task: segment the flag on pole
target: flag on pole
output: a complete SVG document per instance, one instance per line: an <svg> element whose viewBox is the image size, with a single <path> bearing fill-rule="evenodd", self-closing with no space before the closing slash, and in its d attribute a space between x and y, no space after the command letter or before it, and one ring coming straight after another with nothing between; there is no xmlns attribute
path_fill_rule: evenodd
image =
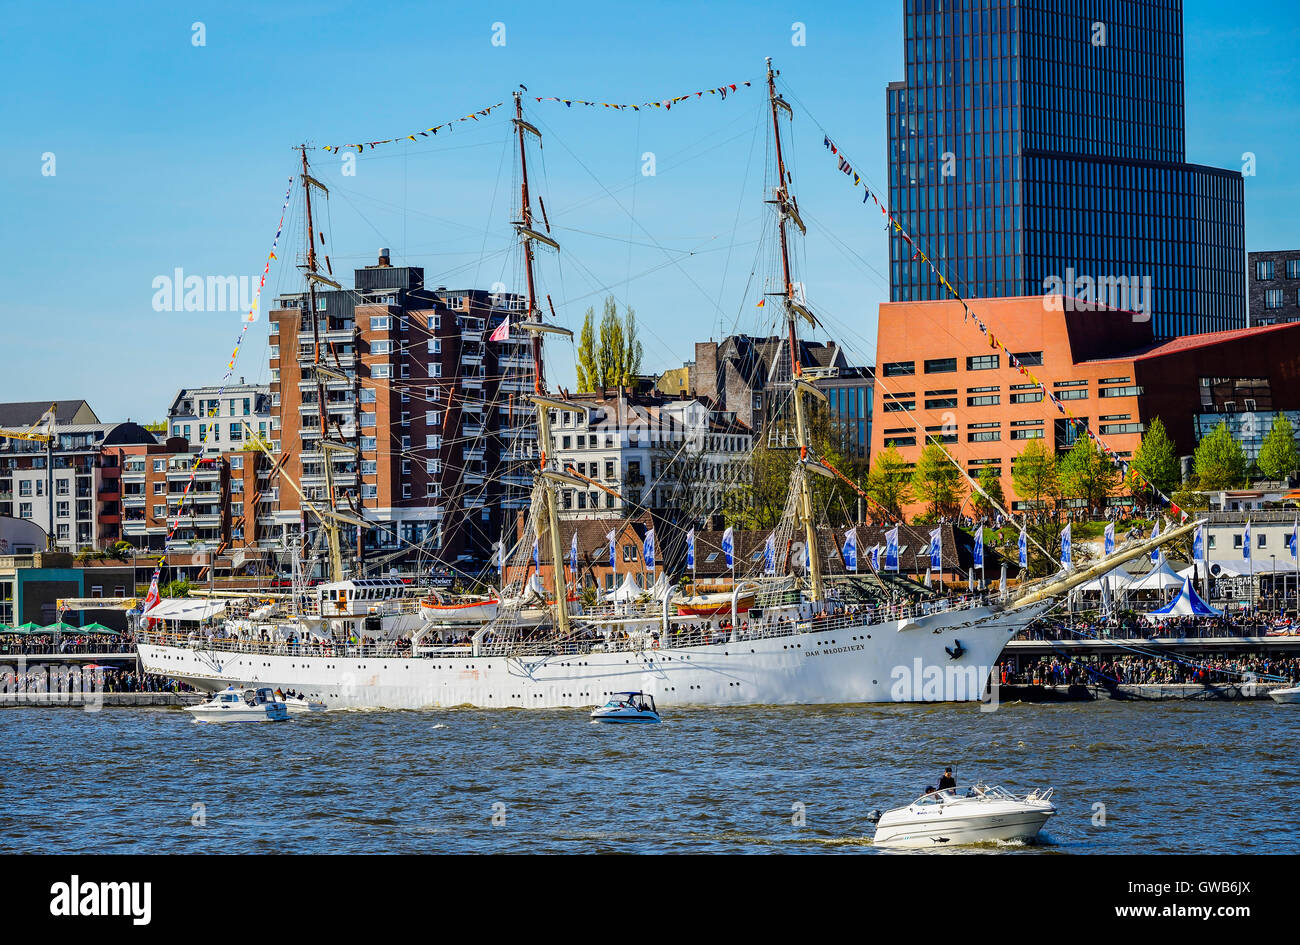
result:
<svg viewBox="0 0 1300 945"><path fill-rule="evenodd" d="M721 543L728 568L734 569L734 537L732 528L728 527L723 534Z"/></svg>
<svg viewBox="0 0 1300 945"><path fill-rule="evenodd" d="M535 571L540 571L539 548L539 539L535 538L532 548L532 558L533 566Z"/></svg>
<svg viewBox="0 0 1300 945"><path fill-rule="evenodd" d="M776 570L776 561L775 538L774 533L769 535L765 543L764 552L764 566L765 574L774 575Z"/></svg>
<svg viewBox="0 0 1300 945"><path fill-rule="evenodd" d="M1060 534L1061 550L1061 557L1060 562L1064 567L1068 567L1072 566L1072 555L1071 526L1068 522Z"/></svg>
<svg viewBox="0 0 1300 945"><path fill-rule="evenodd" d="M1205 561L1205 545L1204 526L1198 526L1194 534L1193 543L1193 561Z"/></svg>
<svg viewBox="0 0 1300 945"><path fill-rule="evenodd" d="M578 539L575 531L571 536L570 555L570 568L576 580L578 570Z"/></svg>
<svg viewBox="0 0 1300 945"><path fill-rule="evenodd" d="M941 550L941 528L935 528L929 534L930 539L929 552L930 561L929 566L931 570L942 571Z"/></svg>
<svg viewBox="0 0 1300 945"><path fill-rule="evenodd" d="M687 567L691 569L695 569L695 533L693 528L688 531L686 538L687 540Z"/></svg>
<svg viewBox="0 0 1300 945"><path fill-rule="evenodd" d="M845 539L843 550L846 568L850 571L856 572L858 568L858 555L856 529L852 528L845 532Z"/></svg>
<svg viewBox="0 0 1300 945"><path fill-rule="evenodd" d="M500 342L510 339L510 320L508 316L493 332L488 339L492 342Z"/></svg>
<svg viewBox="0 0 1300 945"><path fill-rule="evenodd" d="M611 571L616 571L615 530L611 530L607 535L609 559Z"/></svg>
<svg viewBox="0 0 1300 945"><path fill-rule="evenodd" d="M643 545L643 552L646 569L653 571L655 568L655 530L652 528L647 530Z"/></svg>
<svg viewBox="0 0 1300 945"><path fill-rule="evenodd" d="M880 567L880 557L881 547L878 542L872 549L870 553L872 568L878 571Z"/></svg>
<svg viewBox="0 0 1300 945"><path fill-rule="evenodd" d="M1251 561L1251 547L1250 522L1248 518L1245 524L1242 548L1242 554L1243 560Z"/></svg>
<svg viewBox="0 0 1300 945"><path fill-rule="evenodd" d="M886 542L885 553L887 570L899 571L899 527L897 526L885 533Z"/></svg>
<svg viewBox="0 0 1300 945"><path fill-rule="evenodd" d="M142 614L146 614L158 604L160 600L160 594L158 585L159 575L159 569L155 569L153 574L148 592L142 607ZM145 623L146 629L151 628L155 622L153 619L147 619Z"/></svg>
<svg viewBox="0 0 1300 945"><path fill-rule="evenodd" d="M1023 527L1021 528L1018 540L1018 560L1020 568L1025 569L1028 564L1027 539L1027 530Z"/></svg>
<svg viewBox="0 0 1300 945"><path fill-rule="evenodd" d="M498 566L502 581L504 582L506 571L506 547L503 541L498 544Z"/></svg>
<svg viewBox="0 0 1300 945"><path fill-rule="evenodd" d="M1157 562L1160 560L1161 552L1159 547L1155 547L1150 553L1150 560L1153 562ZM1153 539L1159 537L1160 532L1158 522L1153 524L1153 529L1150 537Z"/></svg>
<svg viewBox="0 0 1300 945"><path fill-rule="evenodd" d="M1300 560L1300 529L1300 520L1297 520L1293 526L1288 542L1290 552L1293 560Z"/></svg>
<svg viewBox="0 0 1300 945"><path fill-rule="evenodd" d="M973 558L973 566L983 570L985 564L984 557L985 553L983 527L977 525L975 540Z"/></svg>
<svg viewBox="0 0 1300 945"><path fill-rule="evenodd" d="M1114 551L1115 545L1115 540L1114 523L1110 522L1105 526L1104 535L1104 554L1108 556Z"/></svg>

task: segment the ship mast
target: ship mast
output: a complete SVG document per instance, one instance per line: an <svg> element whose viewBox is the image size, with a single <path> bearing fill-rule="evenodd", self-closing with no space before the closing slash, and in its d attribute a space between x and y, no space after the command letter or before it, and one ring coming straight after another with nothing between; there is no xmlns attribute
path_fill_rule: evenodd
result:
<svg viewBox="0 0 1300 945"><path fill-rule="evenodd" d="M332 452L338 450L352 452L352 447L329 440L328 419L324 375L336 374L322 366L320 321L316 303L316 288L318 284L337 290L342 288L339 283L320 273L317 268L312 202L312 191L314 187L328 196L328 189L309 173L306 144L298 147L301 153L302 167L301 178L305 204L306 236L306 253L299 266L307 280L308 316L311 320L313 339L313 374L315 378L320 431L320 449L324 464L325 487L328 501L325 512L317 517L326 533L332 581L343 581L343 574L336 498L334 486Z"/></svg>
<svg viewBox="0 0 1300 945"><path fill-rule="evenodd" d="M783 292L787 323L793 400L795 409L795 433L805 474L798 477L800 494L799 514L802 520L809 563L810 595L816 602L823 598L823 576L814 523L811 487L806 473L810 467L821 465L809 462L809 447L803 396L809 394L823 401L826 395L803 377L796 328L796 317L803 317L816 324L811 313L796 295L791 273L787 228L787 222L792 222L803 232L805 228L799 215L796 202L789 191L789 180L784 162L779 117L780 109L792 114L790 107L777 93L775 86L775 74L769 56L767 61L767 80L772 118L777 173L778 177L772 202L778 207L777 224L782 266Z"/></svg>
<svg viewBox="0 0 1300 945"><path fill-rule="evenodd" d="M534 230L529 185L525 133L541 138L540 130L523 119L521 93L514 92L516 115L514 121L518 140L521 177L521 217L516 226L523 249L527 292L527 313L520 327L533 333L532 343L534 382L534 403L537 414L540 480L544 491L545 513L545 527L551 552L555 601L554 615L557 633L563 637L569 632L569 616L567 606L567 592L563 568L563 554L558 524L557 497L547 476L563 475L547 469L551 451L549 408L562 404L545 396L542 350L543 334L549 331L569 332L544 325L538 300L534 270L534 242L540 242L558 250L558 243Z"/></svg>

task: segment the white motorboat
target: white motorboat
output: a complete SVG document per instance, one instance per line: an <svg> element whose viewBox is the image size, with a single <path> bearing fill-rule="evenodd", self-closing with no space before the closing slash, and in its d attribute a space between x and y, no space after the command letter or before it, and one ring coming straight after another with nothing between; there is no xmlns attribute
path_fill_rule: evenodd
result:
<svg viewBox="0 0 1300 945"><path fill-rule="evenodd" d="M1036 836L1044 824L1057 811L1050 800L1054 789L1036 790L1021 798L1000 787L977 784L965 789L946 789L925 794L908 806L892 809L881 815L873 811L877 822L874 843L878 845L908 847L933 847L997 841L1029 840Z"/></svg>
<svg viewBox="0 0 1300 945"><path fill-rule="evenodd" d="M289 709L285 703L277 700L274 692L269 688L249 689L241 692L232 686L215 693L209 701L196 705L186 707L186 711L192 714L196 722L236 722L281 721L289 718Z"/></svg>
<svg viewBox="0 0 1300 945"><path fill-rule="evenodd" d="M283 694L277 691L276 695L288 709L290 713L295 714L317 712L323 712L327 708L324 702L317 699L311 699L302 693Z"/></svg>
<svg viewBox="0 0 1300 945"><path fill-rule="evenodd" d="M1295 704L1300 703L1300 687L1287 687L1289 688L1274 689L1269 692L1270 698L1275 702L1281 704Z"/></svg>
<svg viewBox="0 0 1300 945"><path fill-rule="evenodd" d="M594 710L590 716L593 723L657 723L661 721L653 696L640 692L622 692L613 694L605 705Z"/></svg>

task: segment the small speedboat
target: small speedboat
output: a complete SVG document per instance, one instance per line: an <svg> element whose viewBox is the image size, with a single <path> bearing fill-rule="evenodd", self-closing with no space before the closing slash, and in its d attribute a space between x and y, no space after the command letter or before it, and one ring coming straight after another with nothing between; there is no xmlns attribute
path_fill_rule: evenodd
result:
<svg viewBox="0 0 1300 945"><path fill-rule="evenodd" d="M241 692L232 686L215 693L209 701L193 706L187 706L185 710L193 715L196 722L247 722L288 720L289 709L284 702L278 701L274 692L269 688L249 689Z"/></svg>
<svg viewBox="0 0 1300 945"><path fill-rule="evenodd" d="M935 847L995 841L1029 840L1036 836L1044 824L1057 811L1050 800L1054 790L1034 791L1021 798L1000 787L977 784L965 789L946 789L925 794L908 806L892 809L883 814L871 812L877 825L873 842L877 845L908 847Z"/></svg>
<svg viewBox="0 0 1300 945"><path fill-rule="evenodd" d="M1281 704L1293 704L1300 703L1300 687L1283 688L1270 690L1269 695L1274 702Z"/></svg>
<svg viewBox="0 0 1300 945"><path fill-rule="evenodd" d="M287 695L277 690L275 695L288 709L290 713L294 714L325 711L327 707L323 701L310 699L304 693L292 693Z"/></svg>
<svg viewBox="0 0 1300 945"><path fill-rule="evenodd" d="M594 710L590 716L592 723L659 723L661 719L657 711L653 696L640 692L622 692L613 694L605 705Z"/></svg>

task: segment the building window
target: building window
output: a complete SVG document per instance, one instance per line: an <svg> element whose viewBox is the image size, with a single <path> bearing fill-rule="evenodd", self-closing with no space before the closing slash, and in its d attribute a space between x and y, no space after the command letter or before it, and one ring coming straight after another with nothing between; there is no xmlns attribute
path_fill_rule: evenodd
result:
<svg viewBox="0 0 1300 945"><path fill-rule="evenodd" d="M905 362L888 362L883 365L883 373L885 377L908 376L915 374L915 364L912 360Z"/></svg>
<svg viewBox="0 0 1300 945"><path fill-rule="evenodd" d="M1284 294L1282 289L1269 289L1265 291L1265 300L1264 304L1266 309L1278 309L1282 307L1284 298Z"/></svg>
<svg viewBox="0 0 1300 945"><path fill-rule="evenodd" d="M904 401L886 400L883 405L884 412L894 412L911 411L915 410L915 400Z"/></svg>
<svg viewBox="0 0 1300 945"><path fill-rule="evenodd" d="M386 315L384 316L371 316L370 321L370 328L373 330L389 330L391 327L391 317Z"/></svg>
<svg viewBox="0 0 1300 945"><path fill-rule="evenodd" d="M1040 428L1035 429L1032 428L1028 429L1012 429L1011 434L1011 440L1026 440L1043 438L1044 434L1044 430Z"/></svg>
<svg viewBox="0 0 1300 945"><path fill-rule="evenodd" d="M931 359L924 361L924 372L928 374L931 373L951 373L957 371L957 366L956 357L951 358ZM911 371L906 373L915 373Z"/></svg>
<svg viewBox="0 0 1300 945"><path fill-rule="evenodd" d="M370 373L372 378L391 378L391 365L385 364L376 364L371 366Z"/></svg>
<svg viewBox="0 0 1300 945"><path fill-rule="evenodd" d="M967 397L967 407L998 405L1000 404L1000 395L986 395Z"/></svg>
<svg viewBox="0 0 1300 945"><path fill-rule="evenodd" d="M1043 363L1043 353L1040 351L1024 352L1016 353L1012 356L1023 366L1041 366Z"/></svg>
<svg viewBox="0 0 1300 945"><path fill-rule="evenodd" d="M1033 403L1041 402L1043 398L1043 392L1033 385L1013 385L1011 389L1010 401L1012 404Z"/></svg>
<svg viewBox="0 0 1300 945"><path fill-rule="evenodd" d="M1125 387L1102 388L1098 395L1103 398L1133 396L1139 396L1142 392L1142 386L1129 386Z"/></svg>
<svg viewBox="0 0 1300 945"><path fill-rule="evenodd" d="M442 365L439 363L430 363L428 366L429 369L428 376L438 378L442 377Z"/></svg>
<svg viewBox="0 0 1300 945"><path fill-rule="evenodd" d="M988 355L984 356L974 356L966 358L966 367L968 371L989 370L995 370L999 367L1000 361L1000 355Z"/></svg>
<svg viewBox="0 0 1300 945"><path fill-rule="evenodd" d="M377 355L387 355L392 353L393 349L393 343L389 340L376 340L371 342L370 349L371 353Z"/></svg>
<svg viewBox="0 0 1300 945"><path fill-rule="evenodd" d="M1001 430L987 430L968 433L968 442L987 442L1000 440Z"/></svg>
<svg viewBox="0 0 1300 945"><path fill-rule="evenodd" d="M1104 424L1100 426L1100 433L1104 435L1115 434L1142 433L1145 428L1143 423L1139 422L1130 422L1108 425Z"/></svg>
<svg viewBox="0 0 1300 945"><path fill-rule="evenodd" d="M957 397L953 396L925 400L924 405L926 409L945 409L957 407L958 403Z"/></svg>
<svg viewBox="0 0 1300 945"><path fill-rule="evenodd" d="M1290 259L1286 260L1286 279L1300 279L1300 258L1295 259Z"/></svg>
<svg viewBox="0 0 1300 945"><path fill-rule="evenodd" d="M1256 277L1257 281L1267 281L1274 279L1274 263L1270 260L1260 260L1256 262Z"/></svg>
<svg viewBox="0 0 1300 945"><path fill-rule="evenodd" d="M1088 399L1090 393L1085 389L1075 389L1071 390L1059 390L1056 395L1058 399L1063 401Z"/></svg>
<svg viewBox="0 0 1300 945"><path fill-rule="evenodd" d="M441 354L441 339L434 338L428 341L427 350L429 354Z"/></svg>
<svg viewBox="0 0 1300 945"><path fill-rule="evenodd" d="M316 299L316 308L318 312L323 312L327 310L327 298L323 296Z"/></svg>

